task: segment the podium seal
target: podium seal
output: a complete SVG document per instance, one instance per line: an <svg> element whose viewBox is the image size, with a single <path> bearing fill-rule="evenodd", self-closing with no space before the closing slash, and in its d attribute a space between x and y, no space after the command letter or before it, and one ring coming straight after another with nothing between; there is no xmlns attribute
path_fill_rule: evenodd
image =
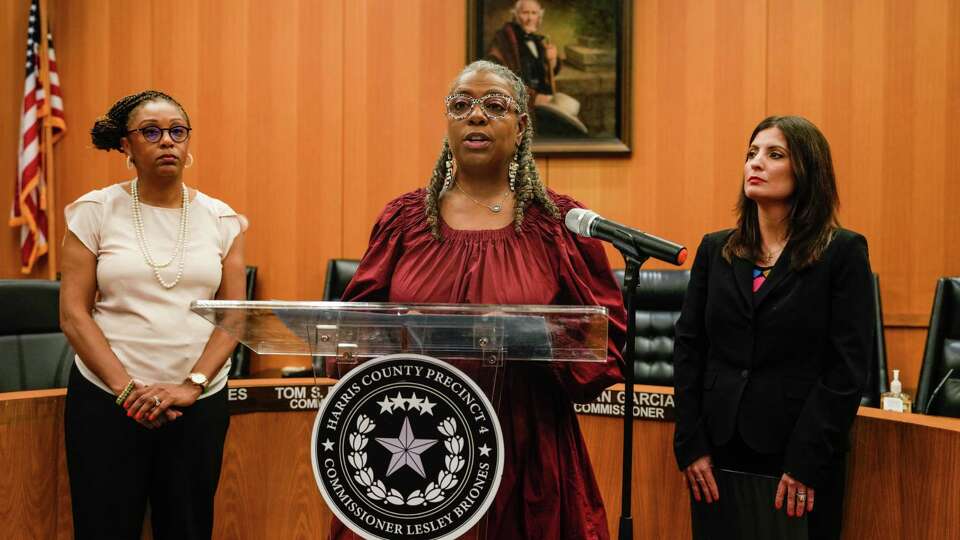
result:
<svg viewBox="0 0 960 540"><path fill-rule="evenodd" d="M493 406L475 382L458 369L440 360L416 354L394 354L368 361L352 369L333 387L322 403L312 432L312 463L317 484L331 511L349 528L366 539L404 539L414 536L424 539L449 539L461 536L480 520L494 499L502 475L504 458L502 433Z"/></svg>

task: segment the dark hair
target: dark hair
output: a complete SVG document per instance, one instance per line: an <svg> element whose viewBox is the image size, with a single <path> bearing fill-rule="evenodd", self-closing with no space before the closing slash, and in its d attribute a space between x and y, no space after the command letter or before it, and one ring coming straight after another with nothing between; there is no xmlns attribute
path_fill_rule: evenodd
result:
<svg viewBox="0 0 960 540"><path fill-rule="evenodd" d="M824 253L839 225L837 215L839 200L829 143L819 129L807 119L797 116L771 116L760 122L751 134L748 145L752 143L759 132L774 127L779 128L787 142L795 183L788 220L788 235L791 246L791 268L800 269L815 263ZM722 254L729 263L734 256L757 262L762 256L762 241L759 228L757 203L745 196L741 179L737 208L738 218L737 227L724 246Z"/></svg>
<svg viewBox="0 0 960 540"><path fill-rule="evenodd" d="M106 115L97 118L90 132L93 145L97 148L103 150L113 150L122 151L121 139L127 134L127 125L130 115L141 105L148 102L160 100L166 101L176 106L181 112L186 120L189 128L190 124L189 118L183 107L172 97L162 92L155 90L148 90L123 97L110 108Z"/></svg>
<svg viewBox="0 0 960 540"><path fill-rule="evenodd" d="M516 151L519 163L514 194L515 200L514 221L515 229L519 232L524 216L525 208L532 202L538 203L550 215L559 220L560 212L556 205L547 193L546 189L539 176L532 150L534 129L529 118L526 127ZM448 141L444 139L441 152L427 186L426 207L426 217L434 237L441 240L439 221L439 200L442 193L446 172L446 162L454 159ZM513 71L499 64L482 60L467 65L456 78L454 84L468 74L476 72L491 73L505 80L508 84L521 114L528 114L528 95L524 83Z"/></svg>

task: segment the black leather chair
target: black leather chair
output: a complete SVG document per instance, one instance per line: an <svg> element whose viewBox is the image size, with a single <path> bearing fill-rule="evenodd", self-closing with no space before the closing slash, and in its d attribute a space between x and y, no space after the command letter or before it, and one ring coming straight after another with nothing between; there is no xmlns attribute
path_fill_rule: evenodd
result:
<svg viewBox="0 0 960 540"><path fill-rule="evenodd" d="M939 279L935 293L914 409L931 415L960 417L960 277L945 277ZM953 372L947 376L951 368Z"/></svg>
<svg viewBox="0 0 960 540"><path fill-rule="evenodd" d="M323 301L340 301L346 288L356 271L360 261L351 259L331 259L328 263L326 274L324 291L323 296Z"/></svg>
<svg viewBox="0 0 960 540"><path fill-rule="evenodd" d="M673 355L675 323L679 317L690 276L690 270L641 270L638 276L634 302L636 310L637 331L633 364L636 384L673 386ZM621 287L623 287L624 269L613 271Z"/></svg>
<svg viewBox="0 0 960 540"><path fill-rule="evenodd" d="M74 356L74 352L59 327L59 282L40 280L0 280L0 392L66 387Z"/></svg>
<svg viewBox="0 0 960 540"><path fill-rule="evenodd" d="M861 405L873 407L879 407L880 399L880 394L888 391L886 350L880 288L878 275L874 272L873 277L875 308L875 344L866 389L861 399Z"/></svg>
<svg viewBox="0 0 960 540"><path fill-rule="evenodd" d="M250 350L242 344L238 344L231 357L231 367L229 375L230 378L243 378L249 376L250 364ZM257 273L257 267L248 265L245 269L246 286L245 297L246 300L253 300L254 297Z"/></svg>

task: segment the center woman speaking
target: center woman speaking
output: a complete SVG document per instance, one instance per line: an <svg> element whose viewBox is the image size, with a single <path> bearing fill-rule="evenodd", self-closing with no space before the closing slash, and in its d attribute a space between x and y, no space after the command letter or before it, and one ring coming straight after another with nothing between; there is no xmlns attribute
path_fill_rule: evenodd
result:
<svg viewBox="0 0 960 540"><path fill-rule="evenodd" d="M571 198L548 191L540 180L531 149L533 133L527 110L528 98L522 81L507 68L480 60L467 66L457 77L446 100L447 136L427 187L407 193L388 203L374 226L369 247L343 297L344 301L430 303L560 305L600 305L609 309L609 339L606 363L565 363L561 367L507 365L499 414L504 436L505 468L498 493L488 513L487 537L501 539L608 539L607 517L572 404L590 400L608 386L622 380L621 348L625 335L625 315L618 287L601 244L593 239L577 237L563 226L562 215L579 204ZM354 534L335 520L330 531L333 539L352 538Z"/></svg>

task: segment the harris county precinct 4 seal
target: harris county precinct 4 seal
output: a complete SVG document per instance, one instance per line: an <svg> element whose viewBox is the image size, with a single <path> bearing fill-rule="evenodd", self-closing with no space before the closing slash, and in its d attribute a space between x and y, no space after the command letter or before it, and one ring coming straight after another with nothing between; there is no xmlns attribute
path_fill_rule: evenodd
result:
<svg viewBox="0 0 960 540"><path fill-rule="evenodd" d="M368 539L396 539L414 536L425 539L444 539L460 537L480 520L494 499L503 472L504 452L502 432L493 407L478 385L460 370L440 360L416 354L393 354L370 360L352 369L334 386L323 401L315 421L312 437L312 463L317 484L331 511L351 530Z"/></svg>

